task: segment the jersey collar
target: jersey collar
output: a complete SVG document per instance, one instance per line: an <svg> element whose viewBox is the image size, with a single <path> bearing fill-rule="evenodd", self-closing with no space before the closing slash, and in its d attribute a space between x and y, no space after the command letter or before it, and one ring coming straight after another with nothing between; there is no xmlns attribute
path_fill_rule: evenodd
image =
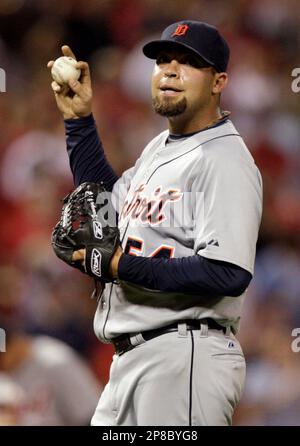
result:
<svg viewBox="0 0 300 446"><path fill-rule="evenodd" d="M214 121L203 129L191 133L183 134L173 134L169 133L169 135L167 139L167 143L176 141L187 138L194 135L204 131L210 128L214 128L221 125L227 121L228 120L231 113L228 111L222 111L221 113L221 117Z"/></svg>

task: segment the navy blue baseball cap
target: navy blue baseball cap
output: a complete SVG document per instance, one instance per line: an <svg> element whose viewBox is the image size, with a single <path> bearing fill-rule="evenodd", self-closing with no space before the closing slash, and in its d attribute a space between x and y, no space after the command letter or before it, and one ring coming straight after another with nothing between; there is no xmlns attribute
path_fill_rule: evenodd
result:
<svg viewBox="0 0 300 446"><path fill-rule="evenodd" d="M163 32L160 40L155 40L148 43L143 47L143 53L149 58L156 59L159 53L164 50L180 48L188 50L204 60L209 66L213 66L218 72L222 72L226 71L229 59L230 51L228 45L217 29L213 26L203 22L189 20L185 20L169 25Z"/></svg>

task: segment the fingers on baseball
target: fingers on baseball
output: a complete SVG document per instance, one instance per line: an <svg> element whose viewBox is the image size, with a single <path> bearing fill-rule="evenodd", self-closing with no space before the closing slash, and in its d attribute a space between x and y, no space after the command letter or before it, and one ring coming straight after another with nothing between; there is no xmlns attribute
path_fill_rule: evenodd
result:
<svg viewBox="0 0 300 446"><path fill-rule="evenodd" d="M56 97L60 96L68 96L70 92L70 90L69 86L65 84L63 85L61 85L57 83L54 81L52 81L51 86L52 89Z"/></svg>
<svg viewBox="0 0 300 446"><path fill-rule="evenodd" d="M56 93L60 93L62 89L61 84L60 86L57 82L53 81L52 80L51 86L52 90Z"/></svg>
<svg viewBox="0 0 300 446"><path fill-rule="evenodd" d="M73 52L69 46L67 45L63 45L61 48L62 52L64 56L72 57L72 58L76 59L76 58Z"/></svg>
<svg viewBox="0 0 300 446"><path fill-rule="evenodd" d="M53 66L54 62L54 60L52 60L47 63L47 67L50 68Z"/></svg>
<svg viewBox="0 0 300 446"><path fill-rule="evenodd" d="M80 69L81 71L80 81L82 85L89 86L90 88L91 84L91 79L89 66L87 62L82 61L78 61L76 65L76 68Z"/></svg>
<svg viewBox="0 0 300 446"><path fill-rule="evenodd" d="M70 81L69 81L68 85L72 91L76 94L81 97L82 95L82 84L78 81L72 80Z"/></svg>

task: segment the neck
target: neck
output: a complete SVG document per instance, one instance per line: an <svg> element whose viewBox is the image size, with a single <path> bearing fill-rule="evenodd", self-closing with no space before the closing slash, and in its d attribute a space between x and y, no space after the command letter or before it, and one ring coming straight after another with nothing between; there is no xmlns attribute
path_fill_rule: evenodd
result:
<svg viewBox="0 0 300 446"><path fill-rule="evenodd" d="M208 113L207 111L200 116L201 117L197 116L191 119L188 117L184 116L184 114L177 116L169 118L169 132L173 134L178 134L182 135L199 131L213 124L219 120L222 116L219 106L218 108L211 110Z"/></svg>

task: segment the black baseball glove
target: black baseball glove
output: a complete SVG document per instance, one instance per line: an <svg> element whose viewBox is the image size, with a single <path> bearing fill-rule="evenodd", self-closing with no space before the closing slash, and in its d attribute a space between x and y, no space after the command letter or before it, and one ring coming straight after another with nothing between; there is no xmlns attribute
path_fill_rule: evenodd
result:
<svg viewBox="0 0 300 446"><path fill-rule="evenodd" d="M52 245L55 252L58 257L71 266L77 268L100 282L111 282L114 280L110 277L109 270L110 262L117 248L120 244L119 233L116 218L116 213L111 202L110 195L101 184L86 182L76 188L74 191L64 198L61 216L52 233ZM72 261L73 252L81 249L86 249L85 261Z"/></svg>

